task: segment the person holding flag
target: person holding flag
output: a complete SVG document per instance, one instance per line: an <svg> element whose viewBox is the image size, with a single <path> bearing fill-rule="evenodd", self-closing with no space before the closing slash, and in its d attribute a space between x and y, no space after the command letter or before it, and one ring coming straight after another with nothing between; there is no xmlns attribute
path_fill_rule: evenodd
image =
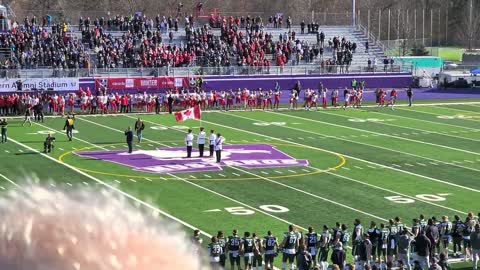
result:
<svg viewBox="0 0 480 270"><path fill-rule="evenodd" d="M174 113L175 118L177 122L180 122L191 119L201 119L201 112L200 107L199 105L195 105L195 106L186 110L184 110L177 112Z"/></svg>

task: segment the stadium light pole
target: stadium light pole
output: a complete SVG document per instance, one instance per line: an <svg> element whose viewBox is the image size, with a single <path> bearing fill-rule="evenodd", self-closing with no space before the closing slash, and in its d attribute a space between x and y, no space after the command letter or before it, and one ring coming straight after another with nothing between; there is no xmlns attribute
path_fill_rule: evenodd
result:
<svg viewBox="0 0 480 270"><path fill-rule="evenodd" d="M352 0L352 24L355 28L356 24L356 11L355 13L356 7L356 0Z"/></svg>

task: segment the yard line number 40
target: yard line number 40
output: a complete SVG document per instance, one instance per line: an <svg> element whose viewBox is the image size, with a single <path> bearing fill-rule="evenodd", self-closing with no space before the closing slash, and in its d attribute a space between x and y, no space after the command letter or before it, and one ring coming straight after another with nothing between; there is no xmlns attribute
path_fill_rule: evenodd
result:
<svg viewBox="0 0 480 270"><path fill-rule="evenodd" d="M436 202L445 201L447 196L451 194L447 193L441 193L439 194L420 194L413 196L419 199L425 201ZM391 202L403 204L414 203L416 200L410 197L400 196L401 195L397 195L395 196L391 196L383 197Z"/></svg>

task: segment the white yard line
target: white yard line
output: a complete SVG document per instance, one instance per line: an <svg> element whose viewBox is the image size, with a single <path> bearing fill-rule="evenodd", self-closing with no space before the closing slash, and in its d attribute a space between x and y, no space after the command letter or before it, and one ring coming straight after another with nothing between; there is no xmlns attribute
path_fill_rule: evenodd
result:
<svg viewBox="0 0 480 270"><path fill-rule="evenodd" d="M405 119L418 121L435 124L440 125L448 126L458 128L472 130L476 130L480 131L480 129L478 129L467 127L450 124L439 122L427 120L416 118L409 117L391 114L388 114L375 111L368 111L370 112L387 116L392 117L400 118ZM412 134L418 135L418 133L413 132ZM417 112L421 112L423 111L419 111Z"/></svg>
<svg viewBox="0 0 480 270"><path fill-rule="evenodd" d="M74 136L74 140L80 141L96 148L99 148L104 150L109 151L109 149L105 148L89 142L85 140L75 137ZM63 135L66 136L67 136L66 133L58 130L56 130L47 126L43 125L39 123L34 122L34 124L35 124L49 130L53 131L58 132ZM76 150L76 148L72 147L72 148Z"/></svg>
<svg viewBox="0 0 480 270"><path fill-rule="evenodd" d="M246 170L241 169L237 167L230 167L244 173L248 174L272 183L288 188L307 195L330 203L350 210L359 213L378 219L378 220L387 221L387 219L380 217L364 211L357 209L341 203L328 199L312 193L299 189L294 187L271 179L251 172Z"/></svg>
<svg viewBox="0 0 480 270"><path fill-rule="evenodd" d="M302 129L293 128L293 127L284 126L283 128L286 128L306 133L310 133L318 135L322 135L328 138L345 141L353 143L367 146L381 149L387 151L399 153L427 160L429 160L449 165L458 167L469 170L480 172L480 170L474 168L462 166L445 161L443 161L415 154L380 146L352 140L339 138L335 136L326 135L319 133ZM230 114L230 116L236 117L253 121L258 121L263 122L263 121L255 119L242 116L234 115ZM317 120L313 120L305 118L290 115L286 114L279 114L281 115L290 116L296 118L300 118L304 120L317 122ZM379 133L376 134L384 136L390 136ZM475 153L476 155L480 155L479 153ZM361 131L363 130L357 129ZM277 114L279 113L274 113Z"/></svg>
<svg viewBox="0 0 480 270"><path fill-rule="evenodd" d="M297 227L305 231L307 229L303 227L295 224L289 221L276 216L269 213L260 209L247 204L220 193L197 184L191 181L189 181L174 174L167 174L174 178L194 186L201 189L209 192L218 196L226 199L239 204L243 206L270 217L280 221L287 224L292 224Z"/></svg>
<svg viewBox="0 0 480 270"><path fill-rule="evenodd" d="M0 173L0 177L4 179L12 184L17 187L21 188L22 187L15 182L4 175Z"/></svg>
<svg viewBox="0 0 480 270"><path fill-rule="evenodd" d="M329 153L335 154L339 154L345 157L355 160L361 161L370 164L376 165L380 167L389 169L403 173L415 176L437 182L475 192L480 192L480 190L468 187L462 186L457 184L442 180L427 176L422 175L408 171L402 170L397 168L393 168L386 165L380 164L366 160L351 156L315 147L308 145L301 144L294 141L290 141L288 143L300 146L310 149L320 150ZM216 123L204 120L201 120L205 123L213 125L219 126L230 129L240 131L244 133L250 134L272 139L278 141L285 142L284 139L258 133L237 128Z"/></svg>
<svg viewBox="0 0 480 270"><path fill-rule="evenodd" d="M88 178L104 186L109 189L126 197L133 201L159 213L164 216L193 230L199 229L198 228L166 212L165 212L158 208L148 203L141 200L136 197L117 188L107 183L74 167L66 163L64 163L29 146L19 142L13 139L9 138L9 140L24 148L34 152L38 153L42 156L54 162L64 166L74 171L79 174ZM202 234L208 237L213 237L205 231L200 230Z"/></svg>
<svg viewBox="0 0 480 270"><path fill-rule="evenodd" d="M420 141L414 139L406 138L396 135L390 135L372 131L366 130L361 129L343 125L336 124L328 122L311 119L277 112L268 112L268 113L280 115L302 120L307 121L324 124L341 128L358 131L362 132L366 132L372 134L377 134L383 136L389 137L412 142L422 144L428 145L436 147L439 147L451 150L456 151L467 153L475 155L480 155L480 153L475 152L443 145L426 142ZM349 116L347 116L336 114L325 112L320 112L322 113L339 117L348 118L352 118ZM293 129L293 128L286 126L285 128Z"/></svg>
<svg viewBox="0 0 480 270"><path fill-rule="evenodd" d="M405 194L388 189L377 186L372 184L366 183L363 181L357 180L353 178L341 175L331 172L327 172L327 175L328 174L351 181L377 189L385 191L394 194L420 201L434 206L449 210L463 214L467 214L467 212L466 212L448 207L438 204L425 200Z"/></svg>
<svg viewBox="0 0 480 270"><path fill-rule="evenodd" d="M429 131L425 131L421 129L411 127L389 123L383 122L372 122L376 124L389 126L407 129L419 131L426 135L433 134L455 138L467 140L471 141L480 142L480 140L464 137L448 134L448 131L446 132ZM410 134L404 133L401 134L408 135ZM457 133L453 131L452 131L450 132ZM427 132L426 134L424 133Z"/></svg>

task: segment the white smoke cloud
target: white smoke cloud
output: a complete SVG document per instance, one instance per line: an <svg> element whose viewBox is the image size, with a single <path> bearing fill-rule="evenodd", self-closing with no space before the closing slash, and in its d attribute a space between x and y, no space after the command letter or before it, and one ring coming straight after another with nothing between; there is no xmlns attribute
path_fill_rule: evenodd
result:
<svg viewBox="0 0 480 270"><path fill-rule="evenodd" d="M159 218L158 213L147 212L131 205L125 197L116 194L98 185L95 189L83 186L74 187L68 189L39 184L37 179L30 179L19 188L6 192L0 199L0 270L64 270L68 269L79 270L92 270L123 269L127 270L192 269L204 269L198 255L194 254L191 243L178 228Z"/></svg>

